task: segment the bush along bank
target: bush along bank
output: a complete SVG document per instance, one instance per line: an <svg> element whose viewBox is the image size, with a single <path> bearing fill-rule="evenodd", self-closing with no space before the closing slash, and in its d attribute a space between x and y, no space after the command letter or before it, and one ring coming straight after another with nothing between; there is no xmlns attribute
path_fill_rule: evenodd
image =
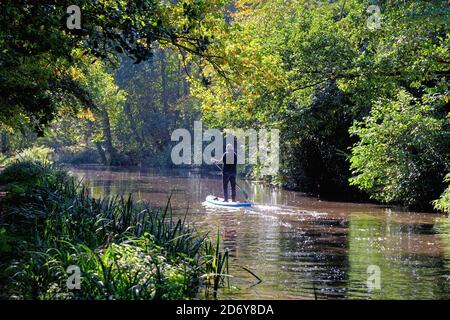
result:
<svg viewBox="0 0 450 320"><path fill-rule="evenodd" d="M200 288L205 287L208 295L216 296L219 287L224 286L228 270L228 253L220 251L220 236L213 242L187 225L184 219L176 219L172 217L169 201L165 209L155 209L144 203L134 201L131 196L125 197L120 196L98 199L91 197L86 188L62 168L56 165L25 160L9 164L0 175L0 184L6 186L7 196L2 201L2 211L0 217L0 278L1 298L7 299L188 299L197 296ZM80 274L79 286L76 276L78 270Z"/></svg>

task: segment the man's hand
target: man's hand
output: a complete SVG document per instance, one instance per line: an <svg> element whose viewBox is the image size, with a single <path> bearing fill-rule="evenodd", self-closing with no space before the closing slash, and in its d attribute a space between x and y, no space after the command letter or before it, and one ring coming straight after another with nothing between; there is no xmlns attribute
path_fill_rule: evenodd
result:
<svg viewBox="0 0 450 320"><path fill-rule="evenodd" d="M211 163L214 164L222 164L222 160L220 159L211 158Z"/></svg>

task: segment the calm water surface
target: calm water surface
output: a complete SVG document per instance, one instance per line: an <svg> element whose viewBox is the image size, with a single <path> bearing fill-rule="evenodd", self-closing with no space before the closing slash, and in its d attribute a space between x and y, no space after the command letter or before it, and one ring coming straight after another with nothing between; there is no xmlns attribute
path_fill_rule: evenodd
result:
<svg viewBox="0 0 450 320"><path fill-rule="evenodd" d="M219 227L225 247L229 249L232 259L231 282L236 288L222 292L220 297L224 299L314 299L314 291L318 299L450 299L450 219L445 215L400 211L375 205L331 202L308 197L301 193L274 189L259 184L242 181L237 182L249 193L253 208L228 209L206 206L203 202L208 194L221 194L221 178L213 173L203 174L186 171L164 171L152 169L88 167L76 167L71 170L86 182L94 196L102 196L132 193L135 198L145 200L154 205L164 206L172 191L172 206L177 214L183 214L188 210L188 221L199 229L210 231L213 236ZM369 290L367 286L368 275L367 269L369 265L379 266L381 273L381 288ZM250 269L263 279L261 283L239 266Z"/></svg>

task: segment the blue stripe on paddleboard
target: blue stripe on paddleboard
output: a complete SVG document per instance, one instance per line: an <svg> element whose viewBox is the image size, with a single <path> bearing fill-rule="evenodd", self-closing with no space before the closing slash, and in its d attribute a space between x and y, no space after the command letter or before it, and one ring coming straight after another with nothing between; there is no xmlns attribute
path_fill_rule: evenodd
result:
<svg viewBox="0 0 450 320"><path fill-rule="evenodd" d="M209 197L206 197L206 202L216 205L220 206L233 207L250 207L251 205L251 203L247 202L227 203L222 201L214 200L215 197L211 196L207 196Z"/></svg>

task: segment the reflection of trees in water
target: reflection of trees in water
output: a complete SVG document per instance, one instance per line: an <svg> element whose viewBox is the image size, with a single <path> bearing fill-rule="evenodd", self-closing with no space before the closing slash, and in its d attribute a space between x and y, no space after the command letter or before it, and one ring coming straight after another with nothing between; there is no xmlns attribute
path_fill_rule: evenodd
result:
<svg viewBox="0 0 450 320"><path fill-rule="evenodd" d="M441 291L445 294L441 297L445 299L450 299L450 218L443 216L436 220L435 228L438 233L440 238L440 242L443 249L443 254L442 265L441 270L443 270L442 275L440 275L440 279L437 279L437 284Z"/></svg>
<svg viewBox="0 0 450 320"><path fill-rule="evenodd" d="M364 214L352 215L349 228L349 259L350 263L349 274L349 284L352 292L351 296L355 295L360 298L383 299L424 299L448 297L449 291L448 279L442 277L442 272L449 274L448 261L445 267L446 260L444 256L427 254L425 246L429 245L423 236L430 233L428 225L410 223L409 225L401 224L392 220ZM367 269L369 265L379 266L381 273L381 289L369 291L367 287Z"/></svg>
<svg viewBox="0 0 450 320"><path fill-rule="evenodd" d="M206 194L205 196L203 191L204 187L204 180L200 174L195 174L189 173L189 185L188 190L186 190L187 193L186 198L196 202L200 203L204 201Z"/></svg>
<svg viewBox="0 0 450 320"><path fill-rule="evenodd" d="M89 186L90 193L94 198L98 198L109 197L111 194L111 187L113 183L110 179L103 180L97 181L89 180L88 176L85 181L86 181Z"/></svg>
<svg viewBox="0 0 450 320"><path fill-rule="evenodd" d="M285 291L284 280L291 278L286 270L281 269L279 261L282 254L279 242L280 233L282 228L277 220L267 219L261 216L238 211L233 215L234 219L223 219L228 231L228 236L236 248L234 253L239 263L250 269L263 279L262 283L252 289L253 292L259 292L271 295ZM244 274L252 284L255 283L255 279L248 274ZM235 232L231 231L234 227Z"/></svg>
<svg viewBox="0 0 450 320"><path fill-rule="evenodd" d="M303 222L290 232L282 232L279 240L280 250L283 254L281 259L287 263L293 271L291 283L304 289L313 295L315 289L318 300L319 299L328 297L334 299L344 298L349 266L348 257L346 253L347 245L347 239L344 228L340 221L336 220L309 220ZM334 232L326 232L333 228Z"/></svg>
<svg viewBox="0 0 450 320"><path fill-rule="evenodd" d="M228 249L230 253L230 255L235 257L239 256L239 248L237 235L238 233L237 231L239 227L238 222L235 216L220 215L218 220L219 223L221 236L224 247Z"/></svg>
<svg viewBox="0 0 450 320"><path fill-rule="evenodd" d="M78 178L82 180L87 185L92 196L97 198L118 195L127 195L133 192L133 196L138 199L140 198L140 186L135 184L139 180L140 172L121 171L120 169L108 168L97 168L95 169L89 169L79 170L77 173Z"/></svg>
<svg viewBox="0 0 450 320"><path fill-rule="evenodd" d="M246 181L246 182L242 184L245 189L251 194L253 202L268 205L277 205L281 204L281 191L276 188L269 188L265 185L261 183L251 183Z"/></svg>

